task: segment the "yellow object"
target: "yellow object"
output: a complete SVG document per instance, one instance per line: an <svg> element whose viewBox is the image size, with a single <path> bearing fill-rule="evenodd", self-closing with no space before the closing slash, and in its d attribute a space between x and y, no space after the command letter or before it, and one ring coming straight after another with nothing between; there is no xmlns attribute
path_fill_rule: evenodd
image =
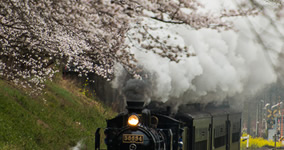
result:
<svg viewBox="0 0 284 150"><path fill-rule="evenodd" d="M133 126L137 126L139 122L139 119L137 115L131 115L128 119L128 125Z"/></svg>
<svg viewBox="0 0 284 150"><path fill-rule="evenodd" d="M248 148L251 149L257 149L265 146L269 146L274 147L275 145L275 141L271 140L267 140L260 137L256 137L254 138L251 136L249 136L249 142L248 145L249 143ZM247 141L245 140L241 140L241 150L245 150L247 146ZM278 142L276 142L276 147L281 147L281 142L276 141ZM242 137L244 137L248 136L248 135L249 134L243 133Z"/></svg>

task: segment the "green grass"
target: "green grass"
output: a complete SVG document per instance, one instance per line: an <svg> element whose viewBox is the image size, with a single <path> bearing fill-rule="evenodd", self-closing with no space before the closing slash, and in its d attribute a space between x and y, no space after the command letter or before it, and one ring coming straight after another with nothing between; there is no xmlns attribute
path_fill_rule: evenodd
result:
<svg viewBox="0 0 284 150"><path fill-rule="evenodd" d="M105 119L115 115L110 110L98 102L88 98L80 93L76 87L72 88L72 84L68 81L47 82L47 86L40 96L32 97L24 93L27 93L9 84L5 81L0 80L0 150L12 150L10 149L20 150L25 149L30 150L34 149L61 150L69 149L77 144L78 141L83 141L84 149L94 149L94 134L97 127L105 127Z"/></svg>

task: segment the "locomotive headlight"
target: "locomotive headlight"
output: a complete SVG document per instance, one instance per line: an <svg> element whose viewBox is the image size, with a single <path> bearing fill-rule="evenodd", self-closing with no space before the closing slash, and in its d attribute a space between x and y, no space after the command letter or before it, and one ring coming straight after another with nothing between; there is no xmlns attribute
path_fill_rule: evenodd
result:
<svg viewBox="0 0 284 150"><path fill-rule="evenodd" d="M128 121L128 125L133 126L137 126L139 122L139 119L137 115L131 115L130 117L129 115Z"/></svg>

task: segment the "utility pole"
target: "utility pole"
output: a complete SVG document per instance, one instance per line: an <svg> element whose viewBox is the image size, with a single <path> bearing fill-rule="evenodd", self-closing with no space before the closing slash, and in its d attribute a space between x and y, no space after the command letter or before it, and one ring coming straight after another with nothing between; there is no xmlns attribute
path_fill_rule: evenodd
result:
<svg viewBox="0 0 284 150"><path fill-rule="evenodd" d="M275 142L275 146L274 146L276 150L276 142L277 138L275 133L274 138Z"/></svg>
<svg viewBox="0 0 284 150"><path fill-rule="evenodd" d="M250 127L251 123L250 120L251 122L250 113L247 113L248 117L247 128L247 133L250 134L251 134L250 131ZM247 112L250 112L250 103L248 103L248 108L247 106L248 110Z"/></svg>
<svg viewBox="0 0 284 150"><path fill-rule="evenodd" d="M260 113L259 116L260 114L259 125L259 137L262 137L263 135L263 108L265 103L264 100L259 101L261 102L260 105L259 109Z"/></svg>
<svg viewBox="0 0 284 150"><path fill-rule="evenodd" d="M259 118L258 114L259 116L259 103L257 103L256 117L256 137L258 137L258 128Z"/></svg>

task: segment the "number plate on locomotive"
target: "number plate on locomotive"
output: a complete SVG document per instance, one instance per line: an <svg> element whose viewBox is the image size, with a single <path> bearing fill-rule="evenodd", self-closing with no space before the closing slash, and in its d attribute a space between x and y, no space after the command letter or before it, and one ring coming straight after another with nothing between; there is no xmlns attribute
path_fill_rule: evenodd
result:
<svg viewBox="0 0 284 150"><path fill-rule="evenodd" d="M126 143L143 143L143 135L128 134L123 134L123 141L121 142Z"/></svg>

